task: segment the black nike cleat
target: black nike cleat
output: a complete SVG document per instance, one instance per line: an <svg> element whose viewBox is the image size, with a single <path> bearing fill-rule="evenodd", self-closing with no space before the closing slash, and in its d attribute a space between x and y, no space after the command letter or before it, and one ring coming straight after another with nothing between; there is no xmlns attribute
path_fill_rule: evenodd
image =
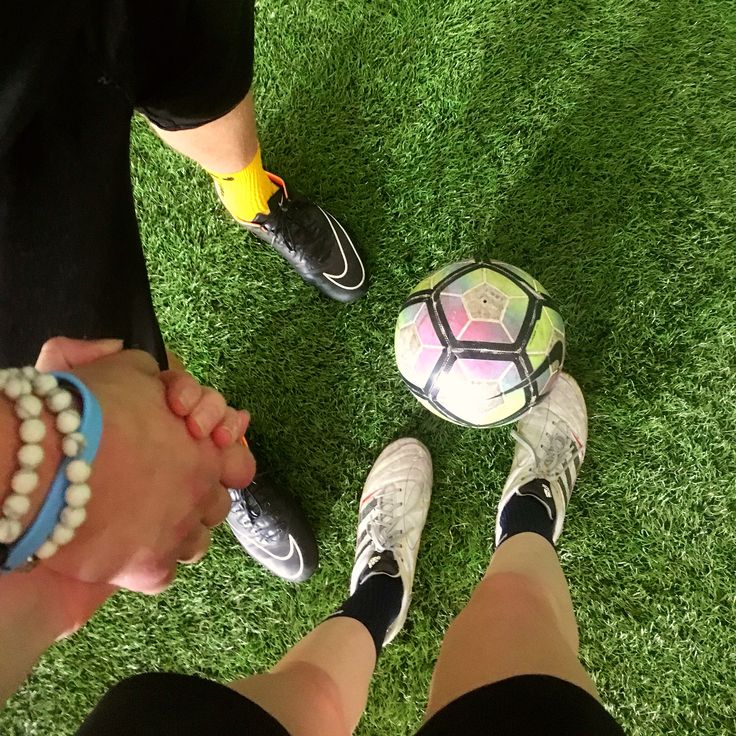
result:
<svg viewBox="0 0 736 736"><path fill-rule="evenodd" d="M291 582L300 582L309 578L316 569L318 562L318 549L314 534L299 505L291 495L274 485L265 474L257 474L256 479L244 489L229 489L232 505L227 521L240 544L250 556L275 575Z"/></svg>
<svg viewBox="0 0 736 736"><path fill-rule="evenodd" d="M358 252L345 229L336 218L308 199L293 192L289 196L284 181L275 175L268 173L269 178L280 188L269 200L269 214L257 214L254 222L238 221L243 227L274 248L288 261L305 282L313 285L329 297L342 302L352 302L363 296L367 290L367 279L364 265Z"/></svg>

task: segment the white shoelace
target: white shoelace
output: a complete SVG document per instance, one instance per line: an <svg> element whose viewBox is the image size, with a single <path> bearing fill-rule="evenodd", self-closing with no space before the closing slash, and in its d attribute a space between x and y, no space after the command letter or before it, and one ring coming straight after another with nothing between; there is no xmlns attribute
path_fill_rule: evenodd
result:
<svg viewBox="0 0 736 736"><path fill-rule="evenodd" d="M530 457L529 470L534 474L547 474L552 468L560 468L557 473L563 473L567 463L571 461L576 451L571 443L562 435L553 435L549 433L544 433L551 440L549 444L540 443L540 449L545 455L541 459L536 448L522 435L514 429L512 435L522 448L526 450ZM554 441L559 438L559 442Z"/></svg>
<svg viewBox="0 0 736 736"><path fill-rule="evenodd" d="M403 502L392 497L385 491L391 491L391 486L376 493L376 505L371 514L371 519L367 525L367 533L377 551L394 550L403 535L403 515L394 513L403 506Z"/></svg>

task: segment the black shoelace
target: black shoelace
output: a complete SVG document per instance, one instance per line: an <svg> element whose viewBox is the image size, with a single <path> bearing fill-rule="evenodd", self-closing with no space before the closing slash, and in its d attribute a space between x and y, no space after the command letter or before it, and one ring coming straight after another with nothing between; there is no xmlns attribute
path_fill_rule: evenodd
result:
<svg viewBox="0 0 736 736"><path fill-rule="evenodd" d="M251 493L246 493L241 495L240 499L237 505L237 519L242 525L248 529L250 533L260 541L267 543L275 541L282 536L286 530L286 525L284 521L274 519L270 522L259 524L258 522L264 512L264 508Z"/></svg>
<svg viewBox="0 0 736 736"><path fill-rule="evenodd" d="M319 252L312 248L308 252L305 245L318 243L320 239L320 232L315 226L306 225L295 218L291 213L294 204L284 196L279 203L277 213L272 213L277 224L272 229L275 234L275 243L297 256L303 262L308 260L321 266L326 260L330 253L330 249L324 248Z"/></svg>

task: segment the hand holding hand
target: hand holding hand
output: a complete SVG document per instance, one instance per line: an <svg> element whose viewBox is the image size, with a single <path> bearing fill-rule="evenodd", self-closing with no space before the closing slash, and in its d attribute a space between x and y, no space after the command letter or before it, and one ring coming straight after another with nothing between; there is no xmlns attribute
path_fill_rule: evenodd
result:
<svg viewBox="0 0 736 736"><path fill-rule="evenodd" d="M177 562L200 560L209 544L210 528L223 520L231 505L225 487L242 487L251 481L256 467L251 453L237 441L248 420L242 413L227 413L224 401L212 389L203 389L176 370L161 375L153 358L139 351L116 352L108 341L84 347L87 355L94 355L92 364L74 366L79 354L70 340L62 346L44 350L39 357L40 369L71 368L86 383L101 404L105 428L90 482L94 493L87 507L88 519L77 532L74 542L43 563L56 572L82 581L109 584L151 594L164 589L173 579ZM166 397L176 413L170 411Z"/></svg>
<svg viewBox="0 0 736 736"><path fill-rule="evenodd" d="M171 411L185 420L188 428L194 438L201 439L209 435L218 447L227 447L242 438L248 426L250 416L248 412L229 407L220 393L214 389L201 386L197 380L184 369L179 359L174 353L167 351L171 369L160 373L160 378L166 387L167 402ZM47 341L42 347L35 367L40 371L70 371L75 367L91 363L98 359L119 353L123 350L123 341L118 339L84 340L56 337Z"/></svg>

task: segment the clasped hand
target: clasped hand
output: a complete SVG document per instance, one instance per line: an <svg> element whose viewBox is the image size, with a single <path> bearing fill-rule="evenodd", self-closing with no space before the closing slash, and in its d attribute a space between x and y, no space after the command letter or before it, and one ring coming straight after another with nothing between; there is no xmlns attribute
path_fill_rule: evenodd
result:
<svg viewBox="0 0 736 736"><path fill-rule="evenodd" d="M243 487L252 481L256 464L249 450L241 442L249 416L228 407L219 392L203 387L180 367L160 373L157 363L145 352L122 349L120 341L82 341L56 337L45 344L36 363L39 370L71 370L83 380L98 399L103 413L104 431L90 481L94 493L87 507L88 516L72 543L26 575L51 589L62 599L68 624L63 627L67 633L82 624L102 601L118 588L153 594L165 589L175 577L177 563L199 561L210 543L210 529L223 521L231 505L226 487Z"/></svg>

